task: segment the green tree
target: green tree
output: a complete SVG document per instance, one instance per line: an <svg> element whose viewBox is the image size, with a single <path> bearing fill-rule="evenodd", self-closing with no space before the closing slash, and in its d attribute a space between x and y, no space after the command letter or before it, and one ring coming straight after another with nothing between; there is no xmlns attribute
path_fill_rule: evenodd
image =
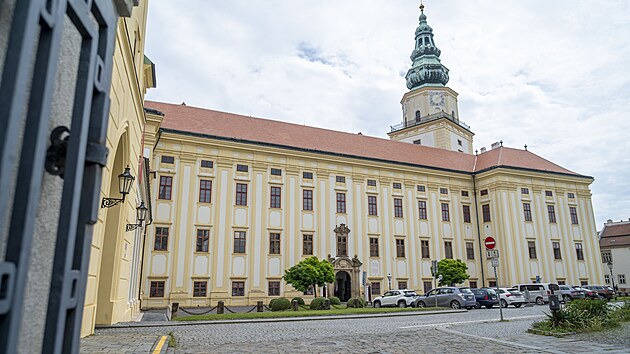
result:
<svg viewBox="0 0 630 354"><path fill-rule="evenodd" d="M319 260L315 255L301 261L285 271L284 280L293 286L296 290L304 292L311 286L313 287L315 298L317 295L316 286L324 286L325 284L334 282L334 269L332 264L326 260Z"/></svg>
<svg viewBox="0 0 630 354"><path fill-rule="evenodd" d="M437 275L442 277L442 284L452 285L462 283L470 277L467 272L467 267L465 263L460 260L450 259L443 259L438 262L438 271Z"/></svg>

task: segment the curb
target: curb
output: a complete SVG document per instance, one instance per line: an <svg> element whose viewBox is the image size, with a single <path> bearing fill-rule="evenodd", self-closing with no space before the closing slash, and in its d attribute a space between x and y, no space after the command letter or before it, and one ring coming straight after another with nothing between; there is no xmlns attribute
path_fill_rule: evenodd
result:
<svg viewBox="0 0 630 354"><path fill-rule="evenodd" d="M511 342L493 338L486 337L465 333L460 332L455 330L448 329L443 327L436 327L436 331L437 330L456 335L465 336L469 337L497 343L507 346L515 348L532 350L538 352L544 352L556 354L567 354L564 352L558 351L551 349L547 349L529 345L519 343Z"/></svg>
<svg viewBox="0 0 630 354"><path fill-rule="evenodd" d="M539 335L556 337L559 338L564 338L562 337L573 335L578 333L576 332L553 332L536 329L531 328L526 331L529 333Z"/></svg>
<svg viewBox="0 0 630 354"><path fill-rule="evenodd" d="M250 319L224 320L200 321L176 321L149 323L135 322L105 326L97 326L96 329L136 328L153 327L165 327L188 326L216 324L234 324L257 323L291 322L308 321L350 319L377 318L385 317L408 316L417 316L441 314L449 314L464 313L469 310L450 310L428 311L419 311L399 312L358 315L343 315L321 316L290 317L278 318Z"/></svg>

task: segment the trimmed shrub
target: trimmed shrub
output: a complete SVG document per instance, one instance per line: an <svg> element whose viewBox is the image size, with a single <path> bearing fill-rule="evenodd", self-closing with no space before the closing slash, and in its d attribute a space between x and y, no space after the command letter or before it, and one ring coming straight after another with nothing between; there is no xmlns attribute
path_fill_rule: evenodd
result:
<svg viewBox="0 0 630 354"><path fill-rule="evenodd" d="M339 298L334 296L330 297L329 298L331 305L341 305L341 302Z"/></svg>
<svg viewBox="0 0 630 354"><path fill-rule="evenodd" d="M274 298L270 300L268 307L271 308L273 307L273 303L279 298Z"/></svg>
<svg viewBox="0 0 630 354"><path fill-rule="evenodd" d="M352 298L348 300L347 305L348 308L364 308L365 306L365 300L361 298Z"/></svg>
<svg viewBox="0 0 630 354"><path fill-rule="evenodd" d="M304 298L299 297L295 297L290 301L293 302L293 300L297 300L299 305L305 305L305 303L303 299Z"/></svg>
<svg viewBox="0 0 630 354"><path fill-rule="evenodd" d="M321 309L322 305L324 301L324 298L320 297L316 298L315 298L310 302L310 306L309 304L311 310L317 310Z"/></svg>
<svg viewBox="0 0 630 354"><path fill-rule="evenodd" d="M270 303L270 307L272 311L281 311L289 309L291 307L291 303L288 299L284 298L279 298L272 300Z"/></svg>

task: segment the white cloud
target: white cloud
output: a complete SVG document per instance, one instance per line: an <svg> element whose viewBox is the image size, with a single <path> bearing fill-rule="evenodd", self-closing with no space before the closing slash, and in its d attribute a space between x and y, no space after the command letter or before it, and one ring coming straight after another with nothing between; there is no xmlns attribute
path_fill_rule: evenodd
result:
<svg viewBox="0 0 630 354"><path fill-rule="evenodd" d="M311 1L280 0L260 2L242 0L222 1L183 0L179 1L154 1L150 3L146 53L157 65L158 88L148 92L147 98L275 119L316 126L385 137L391 126L401 121L400 99L406 91L404 75L410 65L409 56L413 48L413 36L418 20L417 0ZM461 118L474 130L476 149L502 139L506 146L521 148L525 144L534 152L569 169L597 178L592 186L594 206L598 229L608 217L617 220L630 218L630 116L630 40L630 2L620 0L603 2L585 1L481 1L451 0L447 1L425 1L428 22L434 29L435 39L442 52L442 61L451 70L449 86L459 93Z"/></svg>

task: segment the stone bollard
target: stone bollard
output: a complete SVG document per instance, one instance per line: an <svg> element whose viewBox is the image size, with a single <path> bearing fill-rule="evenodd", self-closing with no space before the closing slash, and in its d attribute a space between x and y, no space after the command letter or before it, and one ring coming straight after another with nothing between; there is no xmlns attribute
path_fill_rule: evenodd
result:
<svg viewBox="0 0 630 354"><path fill-rule="evenodd" d="M291 306L293 311L298 311L299 309L299 305L298 300L292 300Z"/></svg>
<svg viewBox="0 0 630 354"><path fill-rule="evenodd" d="M330 310L331 306L330 300L328 298L324 300L321 306L322 310Z"/></svg>
<svg viewBox="0 0 630 354"><path fill-rule="evenodd" d="M263 312L263 301L257 301L257 306L256 304L257 310L257 312Z"/></svg>
<svg viewBox="0 0 630 354"><path fill-rule="evenodd" d="M217 305L217 314L224 314L224 301L219 301Z"/></svg>
<svg viewBox="0 0 630 354"><path fill-rule="evenodd" d="M172 308L171 312L173 316L174 315L178 312L179 304L178 302L173 302L172 304Z"/></svg>

